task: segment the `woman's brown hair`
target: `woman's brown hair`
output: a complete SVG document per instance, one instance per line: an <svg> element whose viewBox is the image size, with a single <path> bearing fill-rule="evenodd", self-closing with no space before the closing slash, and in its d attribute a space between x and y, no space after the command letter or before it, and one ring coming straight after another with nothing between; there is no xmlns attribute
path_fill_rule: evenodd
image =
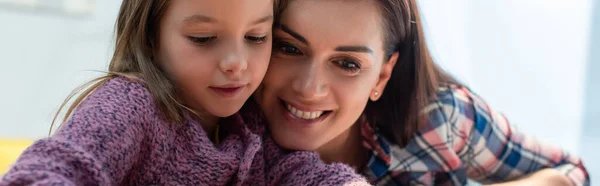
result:
<svg viewBox="0 0 600 186"><path fill-rule="evenodd" d="M170 0L123 0L120 9L116 22L115 27L116 40L114 53L110 62L107 74L101 77L95 79L81 86L72 92L61 105L52 122L50 133L62 109L64 109L73 98L75 98L67 110L60 123L64 123L81 102L94 90L109 80L116 77L121 76L140 81L145 84L151 94L159 109L167 120L181 123L184 119L183 114L186 110L194 112L180 103L179 104L175 86L169 79L166 73L160 66L155 59L155 53L159 45L158 40L160 22L170 3ZM279 0L274 0L274 13L279 12Z"/></svg>
<svg viewBox="0 0 600 186"><path fill-rule="evenodd" d="M376 0L382 15L382 21L384 33L384 46L387 57L386 62L393 53L398 52L399 56L393 70L392 75L385 88L380 99L375 102L369 101L365 110L367 121L378 128L387 139L394 140L399 146L405 146L422 124L427 122L427 118L421 111L435 98L439 85L445 83L457 83L454 79L435 64L426 44L421 20L418 9L416 0Z"/></svg>

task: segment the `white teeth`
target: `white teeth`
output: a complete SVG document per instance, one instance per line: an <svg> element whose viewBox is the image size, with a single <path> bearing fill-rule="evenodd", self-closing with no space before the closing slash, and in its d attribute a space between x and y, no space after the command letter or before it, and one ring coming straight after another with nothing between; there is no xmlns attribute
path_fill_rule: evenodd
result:
<svg viewBox="0 0 600 186"><path fill-rule="evenodd" d="M302 112L303 114L303 112L294 108L293 107L293 112L291 112L295 115L300 117L301 119L303 116Z"/></svg>
<svg viewBox="0 0 600 186"><path fill-rule="evenodd" d="M311 113L307 112L303 112L303 117L301 118L311 118Z"/></svg>
<svg viewBox="0 0 600 186"><path fill-rule="evenodd" d="M319 117L323 114L323 111L308 112L302 111L288 104L286 104L286 108L295 116L299 118L306 119L315 119Z"/></svg>

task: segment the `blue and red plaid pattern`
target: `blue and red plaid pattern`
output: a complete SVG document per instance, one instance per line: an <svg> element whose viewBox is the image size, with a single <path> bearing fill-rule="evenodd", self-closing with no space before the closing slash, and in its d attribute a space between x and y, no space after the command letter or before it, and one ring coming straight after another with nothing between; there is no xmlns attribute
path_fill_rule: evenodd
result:
<svg viewBox="0 0 600 186"><path fill-rule="evenodd" d="M372 151L372 155L363 173L375 185L475 185L512 180L544 168L553 168L563 173L576 185L590 185L589 176L580 159L570 155L562 150L551 145L541 143L528 136L518 132L507 120L503 115L493 110L479 97L466 88L458 85L450 85L440 87L437 98L424 110L430 121L416 133L406 147L401 148L384 138L377 130L372 128L367 124L362 125L365 146Z"/></svg>

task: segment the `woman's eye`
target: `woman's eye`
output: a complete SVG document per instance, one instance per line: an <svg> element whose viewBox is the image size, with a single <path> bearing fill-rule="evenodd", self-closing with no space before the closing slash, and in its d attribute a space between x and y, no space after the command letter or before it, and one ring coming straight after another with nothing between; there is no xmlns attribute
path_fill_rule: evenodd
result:
<svg viewBox="0 0 600 186"><path fill-rule="evenodd" d="M267 36L258 37L254 36L245 36L245 39L252 43L259 44L263 43L267 41Z"/></svg>
<svg viewBox="0 0 600 186"><path fill-rule="evenodd" d="M274 46L276 51L282 53L286 55L302 55L303 53L296 47L291 44L284 42L277 42Z"/></svg>
<svg viewBox="0 0 600 186"><path fill-rule="evenodd" d="M200 45L206 45L215 40L216 38L216 36L204 37L197 37L189 36L188 38L193 42Z"/></svg>
<svg viewBox="0 0 600 186"><path fill-rule="evenodd" d="M352 73L356 73L360 72L361 68L359 63L352 60L342 59L343 60L339 60L333 61L343 70Z"/></svg>

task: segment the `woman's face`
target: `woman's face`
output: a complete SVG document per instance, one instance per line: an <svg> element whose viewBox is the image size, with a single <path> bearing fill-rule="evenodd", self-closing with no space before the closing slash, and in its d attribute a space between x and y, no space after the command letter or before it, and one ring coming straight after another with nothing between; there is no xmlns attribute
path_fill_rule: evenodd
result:
<svg viewBox="0 0 600 186"><path fill-rule="evenodd" d="M300 150L316 150L342 142L347 138L349 129L361 115L369 99L377 100L390 76L397 54L386 61L383 47L383 34L380 15L376 1L308 0L292 0L281 17L280 24L274 31L274 42L271 62L263 83L263 87L257 92L257 98L266 114L273 137L281 145L286 148Z"/></svg>

